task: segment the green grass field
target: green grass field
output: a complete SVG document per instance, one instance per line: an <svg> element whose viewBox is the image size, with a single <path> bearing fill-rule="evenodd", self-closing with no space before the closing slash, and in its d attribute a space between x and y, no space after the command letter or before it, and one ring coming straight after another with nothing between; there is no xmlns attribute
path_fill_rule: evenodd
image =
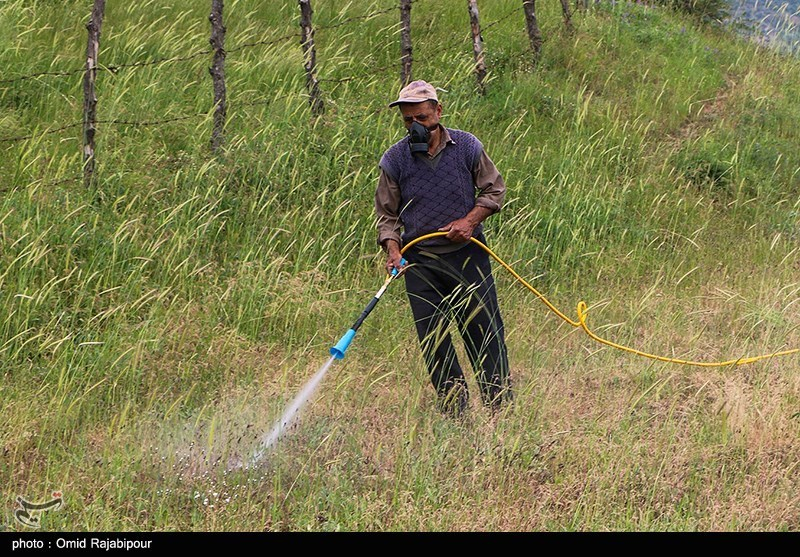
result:
<svg viewBox="0 0 800 557"><path fill-rule="evenodd" d="M224 463L251 453L383 282L383 256L375 242L373 198L381 152L406 133L395 110L386 107L400 88L398 11L352 19L392 7L396 2L314 0L317 56L326 112L311 119L298 37L298 9L296 0L226 1L228 119L224 152L215 158L209 150L212 122L211 57L98 72L98 116L101 120L156 121L189 116L159 126L99 125L95 187L80 183L81 126L45 133L82 120L81 73L0 82L0 138L31 136L28 140L0 142L0 502L0 530L29 531L14 519L16 496L40 503L61 489L64 508L41 514L41 530L106 531L363 530L796 530L800 521L800 355L735 367L701 368L658 362L601 346L561 320L499 267L495 270L517 396L514 406L493 419L475 401L467 424L454 423L437 413L402 285L393 285L294 425L258 468L228 472ZM534 68L519 0L479 2L485 41L489 78L486 96L476 94L466 1L419 1L413 6L414 76L441 86L445 125L473 132L481 139L509 185L505 209L485 223L489 246L568 315L585 299L591 328L610 340L659 355L712 362L800 347L800 62L660 8L605 3L574 15L575 32L564 31L558 2L537 2L544 43L542 59ZM89 3L10 0L0 4L0 66L4 81L33 73L80 69L84 62ZM210 2L108 2L99 61L107 66L185 56L208 49Z"/></svg>

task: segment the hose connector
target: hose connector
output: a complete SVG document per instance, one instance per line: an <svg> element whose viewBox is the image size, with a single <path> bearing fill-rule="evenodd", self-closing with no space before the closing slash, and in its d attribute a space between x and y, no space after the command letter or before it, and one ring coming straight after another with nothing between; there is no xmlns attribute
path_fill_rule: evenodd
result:
<svg viewBox="0 0 800 557"><path fill-rule="evenodd" d="M397 268L393 268L391 272L391 277L396 277L398 273L398 269ZM401 267L406 265L407 264L407 260L405 258L401 257L400 263Z"/></svg>

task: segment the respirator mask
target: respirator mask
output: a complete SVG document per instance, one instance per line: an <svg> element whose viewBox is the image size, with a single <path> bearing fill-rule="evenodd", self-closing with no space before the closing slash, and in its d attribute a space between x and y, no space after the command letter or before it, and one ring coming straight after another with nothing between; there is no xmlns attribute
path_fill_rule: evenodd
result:
<svg viewBox="0 0 800 557"><path fill-rule="evenodd" d="M428 152L428 144L430 137L430 132L438 127L438 124L431 127L432 128L427 128L415 120L408 131L409 135L409 139L410 149L412 153L421 152Z"/></svg>

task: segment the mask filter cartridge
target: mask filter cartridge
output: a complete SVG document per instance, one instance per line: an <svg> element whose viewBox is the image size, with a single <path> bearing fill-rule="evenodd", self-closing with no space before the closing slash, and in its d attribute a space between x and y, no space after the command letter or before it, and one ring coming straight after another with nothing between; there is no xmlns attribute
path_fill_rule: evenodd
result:
<svg viewBox="0 0 800 557"><path fill-rule="evenodd" d="M409 137L410 149L412 153L421 152L428 152L428 142L430 138L430 132L425 126L415 121L412 124L409 130Z"/></svg>

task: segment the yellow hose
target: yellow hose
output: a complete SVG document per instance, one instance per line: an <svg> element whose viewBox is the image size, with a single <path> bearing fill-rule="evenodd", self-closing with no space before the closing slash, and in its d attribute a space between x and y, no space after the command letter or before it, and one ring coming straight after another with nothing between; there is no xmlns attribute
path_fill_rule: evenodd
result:
<svg viewBox="0 0 800 557"><path fill-rule="evenodd" d="M659 356L621 345L602 338L590 330L587 324L587 304L581 300L577 305L577 320L571 319L554 306L547 298L526 281L482 242L473 237L469 239L481 248L548 307L551 311L573 327L580 327L592 339L601 344L627 352L659 361L701 367L720 367L747 364L770 358L788 355L800 352L800 348L781 351L768 354L718 362L699 362ZM402 248L401 254L406 252L410 248L420 242L434 237L445 236L448 232L436 232L416 238Z"/></svg>

